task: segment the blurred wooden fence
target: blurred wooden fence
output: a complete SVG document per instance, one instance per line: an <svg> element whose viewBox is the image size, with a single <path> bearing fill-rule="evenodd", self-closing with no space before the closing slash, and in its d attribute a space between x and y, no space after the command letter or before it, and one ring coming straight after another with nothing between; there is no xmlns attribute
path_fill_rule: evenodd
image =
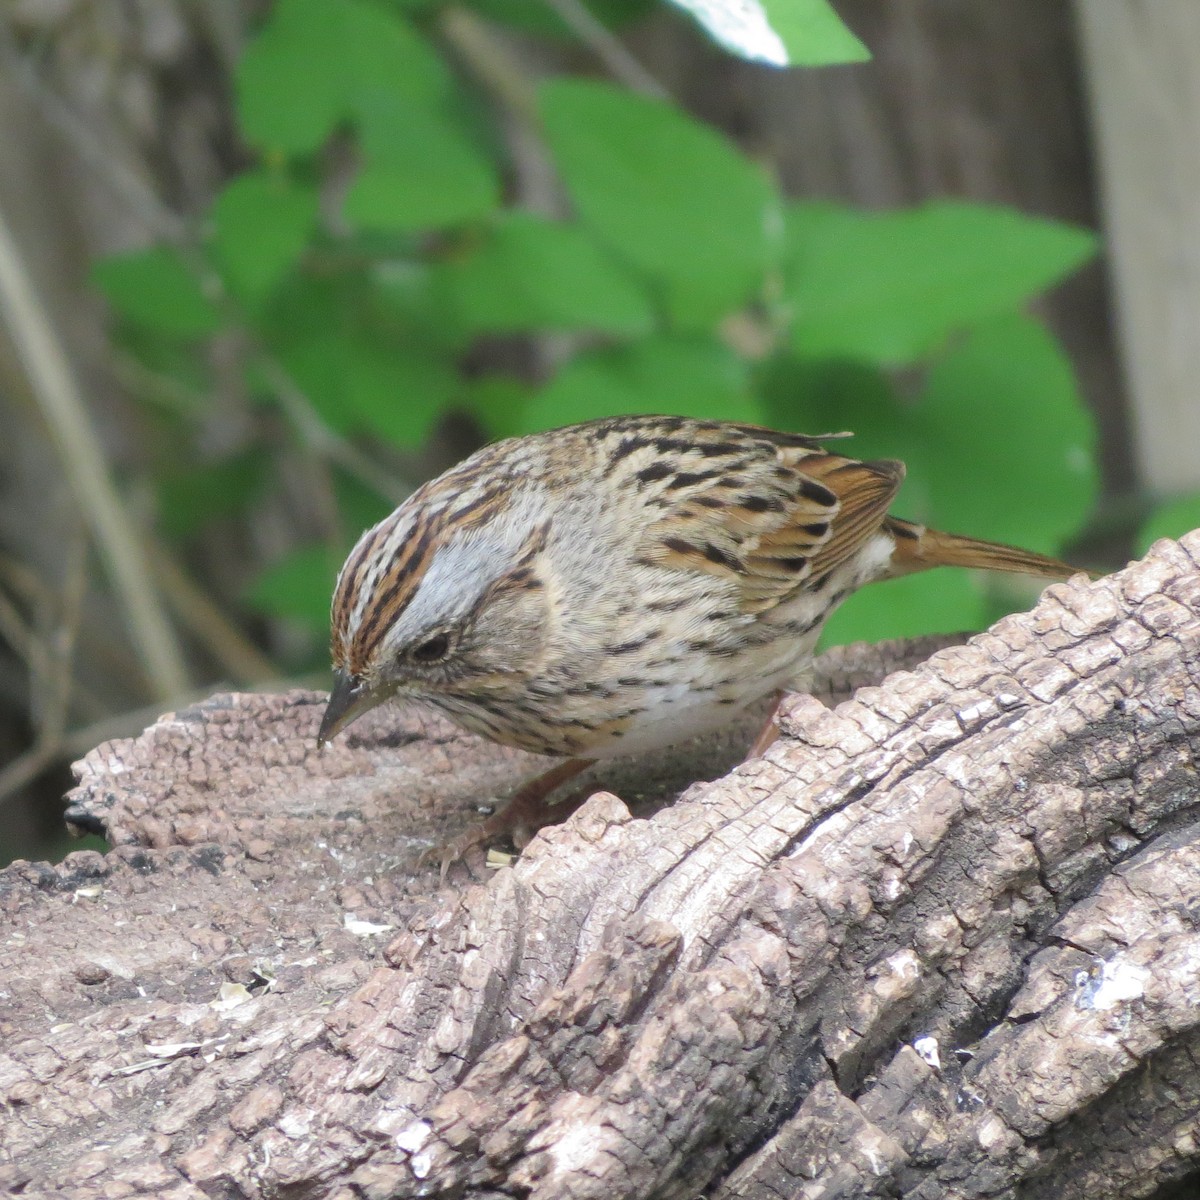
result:
<svg viewBox="0 0 1200 1200"><path fill-rule="evenodd" d="M1131 413L1138 480L1143 486L1165 493L1200 489L1200 206L1200 5L1193 0L1074 0L1086 80L1113 289L1113 305Z"/></svg>

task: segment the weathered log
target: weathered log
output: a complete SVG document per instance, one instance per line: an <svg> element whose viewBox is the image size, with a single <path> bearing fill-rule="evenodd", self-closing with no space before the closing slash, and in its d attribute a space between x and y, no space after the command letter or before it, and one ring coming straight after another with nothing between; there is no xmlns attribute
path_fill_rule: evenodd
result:
<svg viewBox="0 0 1200 1200"><path fill-rule="evenodd" d="M772 751L654 811L679 782L736 757L736 739L608 769L598 792L561 825L541 832L513 867L449 880L414 865L422 848L473 818L469 807L522 777L535 760L479 742L410 709L376 714L322 755L314 747L320 695L226 696L161 720L138 739L102 745L81 762L69 819L108 831L114 850L74 854L59 866L17 864L0 875L0 1182L21 1195L67 1196L688 1198L1145 1196L1200 1169L1194 1117L1200 1104L1200 786L1200 533L1103 581L1053 586L1035 609L859 692L834 710L809 695L790 698ZM824 661L817 692L881 675L900 661L896 648L842 650Z"/></svg>

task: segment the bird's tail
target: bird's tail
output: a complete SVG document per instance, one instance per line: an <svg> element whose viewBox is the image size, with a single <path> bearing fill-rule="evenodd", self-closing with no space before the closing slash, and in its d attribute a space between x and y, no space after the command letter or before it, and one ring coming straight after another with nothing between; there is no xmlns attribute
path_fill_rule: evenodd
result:
<svg viewBox="0 0 1200 1200"><path fill-rule="evenodd" d="M894 517L887 517L885 527L895 540L895 549L892 556L892 567L894 575L903 575L940 566L952 566L1023 574L1050 579L1065 579L1084 570L1047 556L1010 546L959 535L945 533ZM1095 578L1094 572L1084 572Z"/></svg>

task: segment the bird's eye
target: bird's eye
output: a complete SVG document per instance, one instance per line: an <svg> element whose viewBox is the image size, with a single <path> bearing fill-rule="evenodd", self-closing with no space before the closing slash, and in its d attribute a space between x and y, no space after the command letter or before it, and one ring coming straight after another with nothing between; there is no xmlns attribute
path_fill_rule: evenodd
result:
<svg viewBox="0 0 1200 1200"><path fill-rule="evenodd" d="M441 661L449 653L451 645L449 633L442 632L432 636L414 647L410 652L413 660L423 664L432 664Z"/></svg>

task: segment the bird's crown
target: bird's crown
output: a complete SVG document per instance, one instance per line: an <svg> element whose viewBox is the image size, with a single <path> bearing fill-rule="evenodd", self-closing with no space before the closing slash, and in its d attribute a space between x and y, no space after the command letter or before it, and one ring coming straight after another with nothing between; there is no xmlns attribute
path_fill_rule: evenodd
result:
<svg viewBox="0 0 1200 1200"><path fill-rule="evenodd" d="M361 537L340 572L331 609L333 666L355 677L369 676L381 657L420 638L426 631L463 619L484 601L491 587L528 555L530 536L537 523L537 507L529 488L505 477L467 486L446 476L416 491L403 505Z"/></svg>

